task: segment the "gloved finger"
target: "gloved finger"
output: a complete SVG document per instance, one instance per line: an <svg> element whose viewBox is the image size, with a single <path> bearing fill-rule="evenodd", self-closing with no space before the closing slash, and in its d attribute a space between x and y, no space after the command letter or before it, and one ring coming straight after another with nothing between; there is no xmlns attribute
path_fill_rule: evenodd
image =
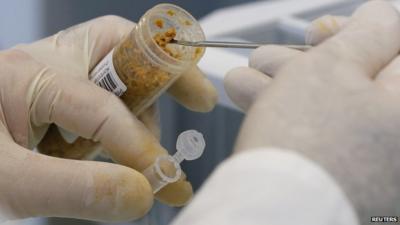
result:
<svg viewBox="0 0 400 225"><path fill-rule="evenodd" d="M325 15L313 21L312 21L305 34L305 43L308 45L316 45L320 43L330 37L334 35L342 29L344 28L347 23L349 19L348 18L343 16L339 16Z"/></svg>
<svg viewBox="0 0 400 225"><path fill-rule="evenodd" d="M160 144L157 138L136 118L132 114L115 95L100 88L88 80L78 79L66 76L60 76L49 74L42 74L36 83L40 84L33 92L34 99L31 100L32 104L31 109L31 120L35 126L40 126L44 124L55 123L67 130L80 136L101 142L102 146L106 149L112 158L117 162L135 169L139 171L142 171L154 162L157 157L161 155L167 154L167 152Z"/></svg>
<svg viewBox="0 0 400 225"><path fill-rule="evenodd" d="M156 195L156 199L165 204L176 207L185 205L189 201L193 195L193 190L190 182L186 181L186 177L183 171L181 176L178 182L169 184L160 190ZM160 129L158 104L154 104L146 110L138 117L153 134L156 137L160 140L161 134Z"/></svg>
<svg viewBox="0 0 400 225"><path fill-rule="evenodd" d="M68 131L78 134L79 136L101 142L103 146L107 148L112 156L117 162L121 161L126 165L138 170L143 169L153 161L141 158L142 154L145 155L149 152L156 152L159 154L165 154L166 150L159 145L158 141L144 125L136 118L131 113L115 95L97 86L93 83L87 80L73 78L66 76L45 73L39 76L38 85L34 90L30 115L32 123L36 126L40 126L44 124L55 123Z"/></svg>
<svg viewBox="0 0 400 225"><path fill-rule="evenodd" d="M68 29L61 31L54 35L28 45L20 45L15 47L28 53L38 61L54 69L67 73L71 76L76 76L87 79L89 73L104 56L124 37L134 28L135 23L121 17L111 15L97 18L74 26ZM56 57L48 57L57 53Z"/></svg>
<svg viewBox="0 0 400 225"><path fill-rule="evenodd" d="M159 140L160 140L161 136L160 126L159 115L159 109L157 103L155 103L149 107L141 113L138 117L138 118L155 137ZM103 148L105 147L99 146L98 147L98 152L102 158L111 158L107 150ZM78 138L77 141L81 141L82 143L82 138ZM89 148L85 148L80 151L85 150ZM39 144L40 145L41 145L43 141ZM89 141L91 140L86 140Z"/></svg>
<svg viewBox="0 0 400 225"><path fill-rule="evenodd" d="M301 55L302 53L301 51L281 46L275 45L266 45L258 48L251 53L249 60L249 66L266 74L272 77L276 74L281 67L297 56Z"/></svg>
<svg viewBox="0 0 400 225"><path fill-rule="evenodd" d="M159 108L157 104L158 103L154 103L140 114L138 117L138 118L150 131L157 139L158 140L160 140L161 137L160 122Z"/></svg>
<svg viewBox="0 0 400 225"><path fill-rule="evenodd" d="M400 19L397 11L390 3L383 1L370 1L357 9L346 26L336 35L327 40L323 43L307 52L308 53L295 62L305 68L321 69L331 67L333 62L337 69L347 68L352 69L354 77L374 77L381 68L390 62L399 51L400 47ZM333 74L328 72L322 73L331 77ZM343 73L334 73L336 78ZM388 33L392 35L381 35ZM346 76L341 78L348 79Z"/></svg>
<svg viewBox="0 0 400 225"><path fill-rule="evenodd" d="M0 196L1 205L6 205L13 218L23 218L40 216L49 217L65 217L103 221L127 221L144 216L152 206L153 198L151 187L145 177L140 173L127 167L115 164L101 162L68 160L44 155L29 151L10 141L6 142L2 140L2 148L0 154L2 161L0 168L5 179L0 180L0 192L8 194Z"/></svg>
<svg viewBox="0 0 400 225"><path fill-rule="evenodd" d="M258 95L262 90L266 89L268 85L272 79L264 74L254 69L246 67L240 67L232 70L227 73L224 79L224 87L226 92L229 97L239 108L245 112L247 111Z"/></svg>
<svg viewBox="0 0 400 225"><path fill-rule="evenodd" d="M190 70L185 73L169 88L168 93L173 96L176 101L192 111L203 112L207 112L212 110L216 104L218 99L218 95L216 89L199 68L196 66Z"/></svg>
<svg viewBox="0 0 400 225"><path fill-rule="evenodd" d="M303 54L303 52L285 47L276 45L267 45L259 48L253 51L250 57L249 62L249 66L273 77L277 73L280 68L295 57ZM338 16L331 16L327 15L315 20L311 24L308 29L305 36L306 36L305 40L307 44L314 45L318 44L341 30L344 27L348 20L348 17Z"/></svg>
<svg viewBox="0 0 400 225"><path fill-rule="evenodd" d="M167 204L171 206L177 207L185 205L192 197L193 195L193 190L191 184L187 181L186 180L186 175L184 174L183 173L181 177L177 182L169 184L162 189L155 195L156 199L160 201L162 203Z"/></svg>
<svg viewBox="0 0 400 225"><path fill-rule="evenodd" d="M183 173L180 179L176 183L169 184L159 191L156 195L157 200L165 204L176 207L185 205L191 198L193 195L193 190L190 182L186 181L186 177L184 173ZM153 134L156 137L160 140L160 135L159 112L157 104L153 104L138 117Z"/></svg>

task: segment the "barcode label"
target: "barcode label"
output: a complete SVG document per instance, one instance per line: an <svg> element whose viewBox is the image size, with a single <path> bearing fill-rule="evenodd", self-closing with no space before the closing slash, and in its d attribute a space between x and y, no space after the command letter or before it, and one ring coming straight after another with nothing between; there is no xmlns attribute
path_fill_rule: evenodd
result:
<svg viewBox="0 0 400 225"><path fill-rule="evenodd" d="M92 71L89 76L90 80L94 82L94 83L107 90L114 93L115 95L120 96L128 89L120 79L114 68L112 57L113 53L113 49Z"/></svg>
<svg viewBox="0 0 400 225"><path fill-rule="evenodd" d="M112 91L117 88L117 87L113 78L112 79L112 75L109 73L107 73L104 78L100 80L98 84L101 87L109 91Z"/></svg>

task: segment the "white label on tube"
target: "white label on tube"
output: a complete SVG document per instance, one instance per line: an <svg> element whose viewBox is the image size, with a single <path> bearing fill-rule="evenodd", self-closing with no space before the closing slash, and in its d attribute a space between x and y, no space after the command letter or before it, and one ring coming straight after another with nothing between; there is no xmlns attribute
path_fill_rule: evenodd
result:
<svg viewBox="0 0 400 225"><path fill-rule="evenodd" d="M91 72L89 77L91 81L92 81L99 86L113 93L118 96L121 96L127 89L126 85L121 81L114 67L112 58L114 49L109 53L108 53L106 57L103 58Z"/></svg>

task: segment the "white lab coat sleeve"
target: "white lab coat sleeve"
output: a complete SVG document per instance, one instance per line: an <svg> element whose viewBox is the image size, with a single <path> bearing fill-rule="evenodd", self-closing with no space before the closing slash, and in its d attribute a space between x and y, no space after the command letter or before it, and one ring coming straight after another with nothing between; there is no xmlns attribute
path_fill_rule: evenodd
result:
<svg viewBox="0 0 400 225"><path fill-rule="evenodd" d="M269 149L256 149L245 152L232 157L221 164L204 184L193 200L177 217L172 224L177 225L255 225L259 224L274 225L355 225L359 224L355 211L346 196L331 176L318 165L294 152L271 148Z"/></svg>

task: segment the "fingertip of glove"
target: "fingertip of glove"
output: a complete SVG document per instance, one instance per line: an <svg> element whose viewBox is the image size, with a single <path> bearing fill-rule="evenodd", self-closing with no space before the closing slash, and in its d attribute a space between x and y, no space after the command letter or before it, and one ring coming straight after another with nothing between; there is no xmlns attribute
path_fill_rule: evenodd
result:
<svg viewBox="0 0 400 225"><path fill-rule="evenodd" d="M199 98L196 104L193 105L198 106L193 109L193 110L199 112L208 112L212 111L215 107L218 101L218 93L216 89L209 80L204 81L208 83L209 84L204 85L206 90L207 95L205 97Z"/></svg>
<svg viewBox="0 0 400 225"><path fill-rule="evenodd" d="M110 174L105 175L103 174L97 174L95 177L95 192L93 204L103 209L101 211L97 211L97 215L93 215L90 217L100 217L99 219L103 221L126 221L140 218L147 214L153 204L153 196L152 189L146 178L140 173L127 167L119 166L120 168ZM100 206L105 204L109 206L103 208Z"/></svg>
<svg viewBox="0 0 400 225"><path fill-rule="evenodd" d="M253 51L250 56L249 61L249 67L255 69L272 77L276 74L279 69L300 52L298 50L292 49L285 46L273 45L266 45L258 48Z"/></svg>
<svg viewBox="0 0 400 225"><path fill-rule="evenodd" d="M175 99L175 100L188 109L192 111L199 112L208 112L214 109L218 101L218 92L217 90L211 81L207 79L205 75L196 67L188 72L178 79L168 91Z"/></svg>
<svg viewBox="0 0 400 225"><path fill-rule="evenodd" d="M148 213L151 208L153 204L153 194L152 189L146 178L142 174L138 172L134 171L136 175L130 175L126 176L124 180L121 180L121 185L125 186L126 193L122 193L121 195L117 195L117 197L121 203L121 211L125 211L124 209L128 209L125 212L128 217L132 216L134 219L142 217Z"/></svg>
<svg viewBox="0 0 400 225"><path fill-rule="evenodd" d="M156 195L157 200L158 200L162 203L175 207L180 207L186 205L191 199L193 195L193 190L192 186L189 181L181 180L174 183L168 185L159 191Z"/></svg>

